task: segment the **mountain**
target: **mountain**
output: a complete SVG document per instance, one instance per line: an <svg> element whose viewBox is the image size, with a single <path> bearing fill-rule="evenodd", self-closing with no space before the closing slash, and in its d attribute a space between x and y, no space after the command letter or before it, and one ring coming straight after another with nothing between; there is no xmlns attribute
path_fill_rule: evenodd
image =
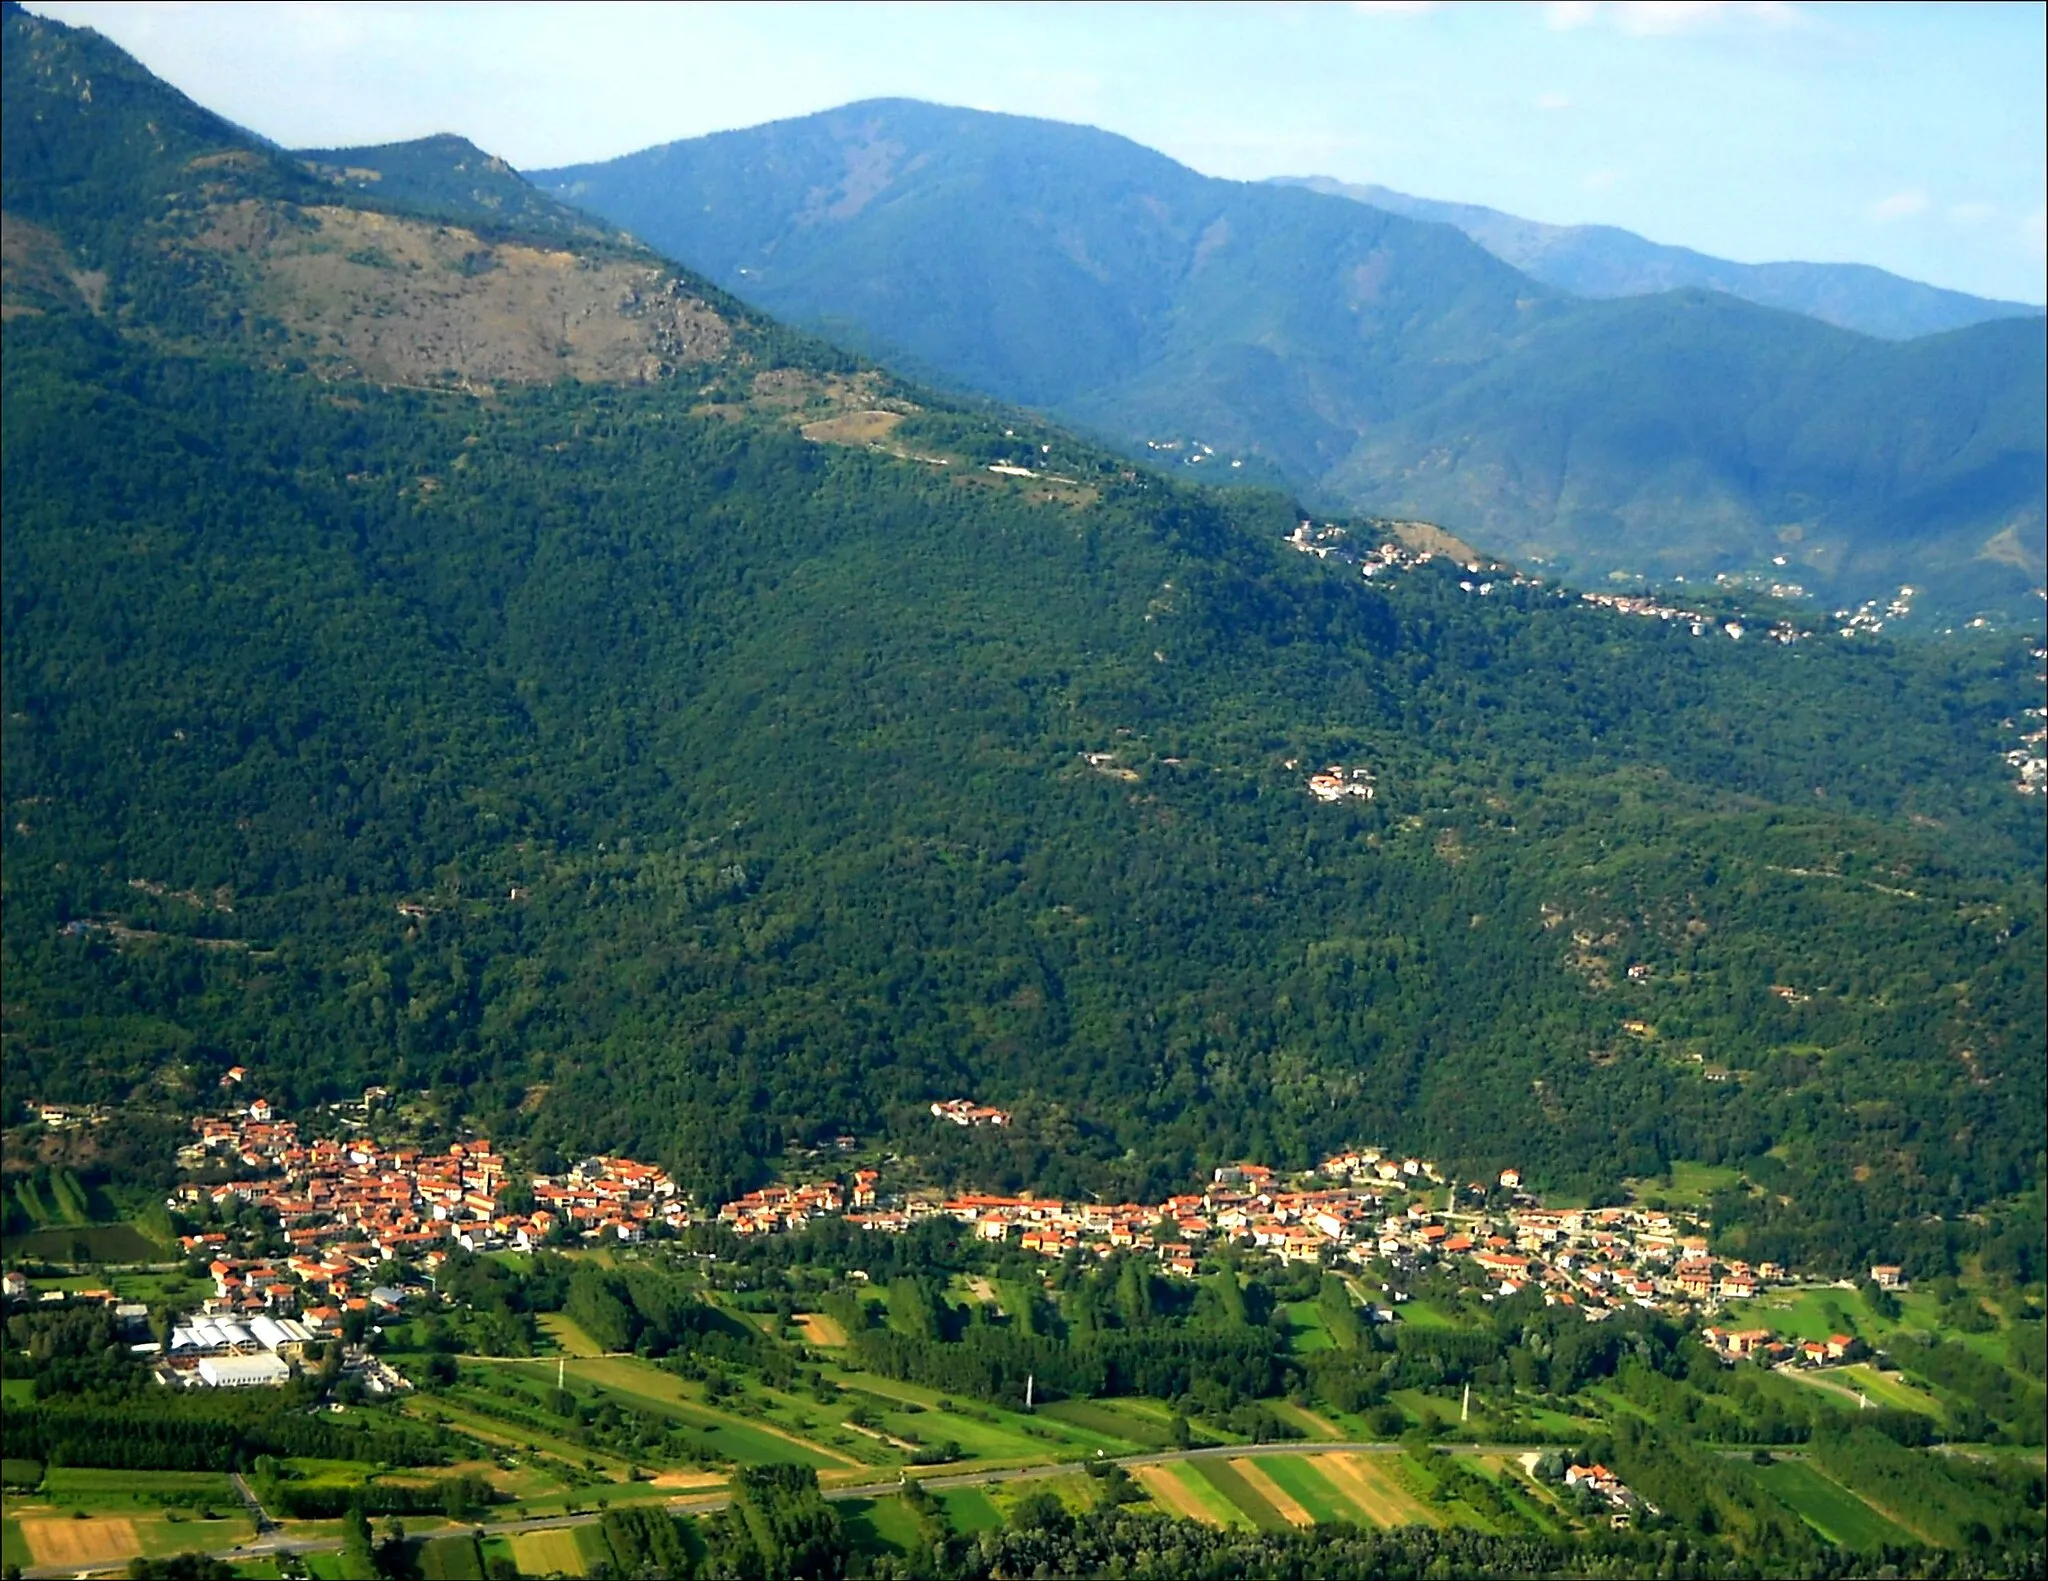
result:
<svg viewBox="0 0 2048 1581"><path fill-rule="evenodd" d="M662 1161L708 1198L766 1178L795 1150L853 1130L961 1183L1136 1199L1241 1156L1304 1163L1369 1138L1589 1192L1700 1159L1760 1183L1715 1205L1728 1244L1842 1270L1882 1253L1952 1260L1989 1248L2040 1171L2043 834L2005 759L2038 669L2016 641L1765 640L1779 614L1705 599L1694 621L1632 618L1526 579L1429 560L1369 581L1341 554L1296 553L1299 509L1285 494L1182 483L1020 411L950 398L785 328L620 238L507 241L385 197L384 182L335 181L201 113L92 33L5 11L5 412L0 438L0 751L7 771L0 857L6 1119L30 1097L109 1102L154 1194L227 1068L292 1111L381 1085L535 1163L602 1150ZM1443 227L1415 229L1466 275L1471 318L1432 330L1444 355L1492 324L1506 268ZM1014 1112L1002 1135L933 1124L929 1103L964 1093ZM547 213L498 180L451 189L421 160L445 203ZM1318 800L1306 781L1328 763L1371 770L1373 795ZM1343 240L1353 205L1267 192ZM1385 522L1318 523L1308 548L1378 543ZM1398 319L1421 287L1391 267L1365 304Z"/></svg>
<svg viewBox="0 0 2048 1581"><path fill-rule="evenodd" d="M1913 583L1935 601L2034 619L2048 546L2047 339L2042 318L1997 321L1896 345L1698 289L1604 302L1571 297L1508 266L1456 230L1292 187L1213 181L1123 139L1082 127L899 101L878 101L534 176L561 199L599 213L763 307L951 383L1043 408L1134 446L1201 440L1220 457L1261 460L1332 507L1432 519L1497 552L1590 577L1760 572L1839 600Z"/></svg>
<svg viewBox="0 0 2048 1581"><path fill-rule="evenodd" d="M1578 296L1600 298L1645 295L1685 288L1723 292L1759 305L1795 312L1868 335L1899 340L1960 329L1998 319L2042 316L2040 306L1978 297L1917 282L1868 265L1794 262L1744 264L1656 242L1611 225L1549 225L1478 205L1419 198L1374 184L1343 183L1328 177L1275 178L1279 183L1344 198L1407 217L1456 227L1497 257L1546 284Z"/></svg>

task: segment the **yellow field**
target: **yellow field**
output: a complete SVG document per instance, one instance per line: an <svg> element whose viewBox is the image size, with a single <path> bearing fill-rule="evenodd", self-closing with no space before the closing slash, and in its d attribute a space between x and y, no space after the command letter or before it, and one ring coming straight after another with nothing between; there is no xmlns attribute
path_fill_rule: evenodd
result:
<svg viewBox="0 0 2048 1581"><path fill-rule="evenodd" d="M122 1562L143 1553L143 1546L132 1519L103 1517L80 1520L61 1516L20 1520L20 1530L37 1564L56 1567L85 1568Z"/></svg>
<svg viewBox="0 0 2048 1581"><path fill-rule="evenodd" d="M554 1573L578 1577L585 1573L585 1563L573 1528L557 1528L550 1530L518 1534L509 1539L515 1561L523 1575L546 1575Z"/></svg>
<svg viewBox="0 0 2048 1581"><path fill-rule="evenodd" d="M1441 1519L1399 1481L1394 1467L1379 1463L1388 1460L1389 1456L1364 1454L1353 1455L1332 1454L1315 1456L1314 1465L1339 1492L1351 1500L1372 1523L1389 1527L1413 1524L1440 1526Z"/></svg>

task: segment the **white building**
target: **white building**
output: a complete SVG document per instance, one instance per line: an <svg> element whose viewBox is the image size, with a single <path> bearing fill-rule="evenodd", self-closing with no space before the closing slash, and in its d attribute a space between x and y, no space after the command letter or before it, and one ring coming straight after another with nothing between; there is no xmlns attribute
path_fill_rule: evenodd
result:
<svg viewBox="0 0 2048 1581"><path fill-rule="evenodd" d="M197 1370L200 1379L206 1386L230 1388L283 1385L290 1377L290 1367L274 1353L210 1356L200 1359Z"/></svg>

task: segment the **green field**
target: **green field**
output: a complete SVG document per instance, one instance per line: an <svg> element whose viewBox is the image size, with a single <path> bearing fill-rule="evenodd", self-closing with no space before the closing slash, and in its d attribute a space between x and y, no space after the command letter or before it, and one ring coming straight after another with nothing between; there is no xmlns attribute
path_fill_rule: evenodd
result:
<svg viewBox="0 0 2048 1581"><path fill-rule="evenodd" d="M35 1562L22 1535L18 1521L9 1517L0 1522L0 1565L25 1568Z"/></svg>
<svg viewBox="0 0 2048 1581"><path fill-rule="evenodd" d="M425 1581L483 1581L484 1573L483 1562L477 1542L471 1535L463 1535L434 1538L422 1544L419 1557L420 1573Z"/></svg>
<svg viewBox="0 0 2048 1581"><path fill-rule="evenodd" d="M1138 1448L1163 1448L1173 1442L1169 1416L1161 1416L1136 1408L1131 1402L1087 1399L1069 1399L1039 1407L1037 1416L1127 1443Z"/></svg>
<svg viewBox="0 0 2048 1581"><path fill-rule="evenodd" d="M53 1503L74 1508L116 1510L153 1509L169 1505L192 1508L208 1505L222 1511L240 1513L241 1503L226 1474L205 1472L141 1471L54 1466L46 1472L42 1494Z"/></svg>
<svg viewBox="0 0 2048 1581"><path fill-rule="evenodd" d="M1829 1541L1850 1549L1867 1550L1886 1544L1913 1545L1916 1539L1807 1462L1780 1458L1770 1465L1752 1468L1758 1479L1777 1497Z"/></svg>
<svg viewBox="0 0 2048 1581"><path fill-rule="evenodd" d="M986 1495L978 1488L956 1488L939 1492L935 1495L955 1531L968 1534L1001 1527L1003 1517Z"/></svg>
<svg viewBox="0 0 2048 1581"><path fill-rule="evenodd" d="M925 1546L920 1536L916 1518L898 1496L889 1496L877 1499L840 1502L835 1506L846 1526L849 1540L856 1552L871 1556L884 1553L906 1555L920 1552Z"/></svg>
<svg viewBox="0 0 2048 1581"><path fill-rule="evenodd" d="M1220 1458L1207 1458L1189 1463L1216 1492L1262 1530L1287 1530L1291 1525L1274 1507L1270 1501L1251 1486L1237 1468Z"/></svg>
<svg viewBox="0 0 2048 1581"><path fill-rule="evenodd" d="M1261 1468L1279 1486L1299 1503L1320 1524L1339 1522L1362 1524L1358 1509L1341 1495L1316 1468L1312 1457L1268 1456L1260 1459Z"/></svg>
<svg viewBox="0 0 2048 1581"><path fill-rule="evenodd" d="M1333 1342L1318 1302L1309 1300L1293 1302L1280 1309L1287 1332L1289 1349L1304 1354L1333 1348Z"/></svg>
<svg viewBox="0 0 2048 1581"><path fill-rule="evenodd" d="M49 1228L8 1239L0 1248L0 1256L10 1263L22 1260L74 1264L161 1262L171 1254L129 1223Z"/></svg>

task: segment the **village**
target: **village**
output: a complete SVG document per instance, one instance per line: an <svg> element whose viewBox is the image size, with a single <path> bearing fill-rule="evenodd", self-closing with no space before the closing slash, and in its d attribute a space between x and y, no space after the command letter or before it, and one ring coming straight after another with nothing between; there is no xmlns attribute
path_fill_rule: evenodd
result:
<svg viewBox="0 0 2048 1581"><path fill-rule="evenodd" d="M515 1175L487 1139L452 1140L439 1149L382 1144L360 1135L308 1139L261 1097L193 1122L196 1139L180 1156L193 1172L243 1171L225 1182L180 1184L167 1206L200 1219L254 1210L283 1237L283 1255L236 1255L246 1243L220 1228L184 1236L183 1252L206 1262L215 1293L153 1342L143 1341L166 1384L218 1387L282 1383L314 1347L348 1338L419 1297L450 1254L637 1242L712 1222L741 1237L793 1233L827 1217L876 1233L899 1233L938 1218L1047 1259L1145 1255L1168 1277L1196 1278L1206 1255L1228 1246L1288 1262L1348 1266L1383 1276L1389 1301L1367 1313L1374 1322L1394 1322L1402 1295L1392 1284L1434 1266L1462 1272L1490 1301L1532 1290L1597 1322L1630 1305L1695 1317L1793 1280L1782 1266L1714 1258L1703 1219L1649 1206L1545 1208L1510 1167L1490 1182L1449 1179L1434 1161L1369 1147L1341 1152L1295 1177L1249 1161L1216 1169L1204 1186L1148 1205L915 1190L885 1193L879 1169L762 1187L701 1213L662 1169L626 1158L593 1156L560 1173ZM1820 1367L1861 1359L1854 1338L1788 1343L1766 1329L1705 1327L1701 1337L1723 1360ZM968 1128L1009 1126L1008 1112L964 1097L930 1103L935 1122ZM346 1354L374 1394L408 1386L357 1346ZM1870 1270L1879 1287L1899 1288L1902 1272L1889 1264ZM25 1297L29 1282L10 1271L7 1296ZM230 1092L247 1078L239 1067L221 1079ZM148 1313L121 1311L131 1326L147 1327ZM387 1096L372 1088L363 1109Z"/></svg>

